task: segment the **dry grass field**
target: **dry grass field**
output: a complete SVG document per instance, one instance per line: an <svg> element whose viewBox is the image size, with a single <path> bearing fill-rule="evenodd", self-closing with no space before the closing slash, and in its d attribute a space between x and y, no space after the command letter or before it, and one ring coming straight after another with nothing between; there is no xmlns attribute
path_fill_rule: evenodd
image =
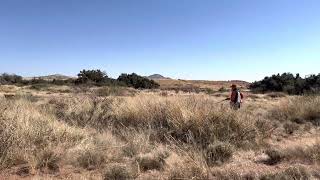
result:
<svg viewBox="0 0 320 180"><path fill-rule="evenodd" d="M215 91L217 91L220 89L227 89L229 88L231 84L236 84L240 86L242 88L247 88L249 84L248 82L236 80L230 81L214 81L194 80L185 80L165 79L155 79L156 82L160 84L161 89L168 90L175 90L190 91L199 89L200 90L211 89Z"/></svg>
<svg viewBox="0 0 320 180"><path fill-rule="evenodd" d="M230 110L228 102L218 103L228 96L228 92L202 93L186 93L177 91L149 90L139 91L134 89L105 87L95 88L60 86L32 87L0 86L0 179L101 179L105 180L138 179L168 179L172 180L197 179L212 179L259 180L320 179L320 96L287 96L281 93L261 94L246 93L243 108L238 111Z"/></svg>

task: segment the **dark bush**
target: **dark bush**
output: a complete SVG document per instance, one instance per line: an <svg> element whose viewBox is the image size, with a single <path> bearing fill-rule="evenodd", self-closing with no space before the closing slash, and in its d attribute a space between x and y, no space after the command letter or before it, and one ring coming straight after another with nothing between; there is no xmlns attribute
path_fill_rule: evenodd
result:
<svg viewBox="0 0 320 180"><path fill-rule="evenodd" d="M23 82L23 78L20 76L13 74L9 74L5 73L1 75L0 76L0 84L16 84L21 83Z"/></svg>
<svg viewBox="0 0 320 180"><path fill-rule="evenodd" d="M95 83L100 84L108 82L110 80L106 74L106 73L98 69L96 70L82 70L78 75L78 77L76 81L76 84L80 84Z"/></svg>
<svg viewBox="0 0 320 180"><path fill-rule="evenodd" d="M154 81L144 77L138 75L134 73L130 74L121 74L117 80L121 83L123 83L130 87L132 87L138 89L140 88L145 89L151 89L158 88L160 85Z"/></svg>
<svg viewBox="0 0 320 180"><path fill-rule="evenodd" d="M313 93L319 92L320 88L320 74L316 75L312 75L303 79L298 73L295 77L293 74L289 73L283 73L282 75L278 74L277 75L273 75L270 77L265 77L263 80L254 82L250 85L250 89L256 92L268 92L272 91L279 92L285 92L289 94L294 94L298 95L308 93L310 92Z"/></svg>

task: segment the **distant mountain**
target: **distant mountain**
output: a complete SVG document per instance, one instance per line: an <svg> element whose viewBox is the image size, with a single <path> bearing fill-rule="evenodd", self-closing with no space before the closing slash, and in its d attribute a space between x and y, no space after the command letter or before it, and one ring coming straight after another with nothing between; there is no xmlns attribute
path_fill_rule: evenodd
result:
<svg viewBox="0 0 320 180"><path fill-rule="evenodd" d="M41 76L35 77L31 77L23 78L27 80L34 79L34 78L37 79L41 79L49 81L51 81L55 79L56 80L62 80L71 79L69 78L74 79L75 77L68 76L59 74L52 74L54 75Z"/></svg>
<svg viewBox="0 0 320 180"><path fill-rule="evenodd" d="M165 77L159 74L154 74L147 77L148 79L157 80L166 79L170 79L172 78Z"/></svg>

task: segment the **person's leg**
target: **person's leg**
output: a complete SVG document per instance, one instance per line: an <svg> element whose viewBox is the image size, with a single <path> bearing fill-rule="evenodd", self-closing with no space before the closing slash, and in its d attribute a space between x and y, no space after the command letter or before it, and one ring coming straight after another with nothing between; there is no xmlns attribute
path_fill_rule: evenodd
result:
<svg viewBox="0 0 320 180"><path fill-rule="evenodd" d="M241 106L241 104L239 103L232 103L231 107L232 107L233 110L239 110Z"/></svg>
<svg viewBox="0 0 320 180"><path fill-rule="evenodd" d="M240 109L241 107L241 103L237 103L237 108Z"/></svg>
<svg viewBox="0 0 320 180"><path fill-rule="evenodd" d="M230 105L231 109L236 110L238 110L238 106L237 103L231 102Z"/></svg>
<svg viewBox="0 0 320 180"><path fill-rule="evenodd" d="M233 102L230 102L230 108L233 109L235 108L233 107L235 107Z"/></svg>

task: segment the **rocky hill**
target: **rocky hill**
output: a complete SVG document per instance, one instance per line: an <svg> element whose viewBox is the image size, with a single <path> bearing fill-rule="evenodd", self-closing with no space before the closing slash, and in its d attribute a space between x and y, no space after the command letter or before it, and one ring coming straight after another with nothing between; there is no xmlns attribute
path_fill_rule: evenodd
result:
<svg viewBox="0 0 320 180"><path fill-rule="evenodd" d="M165 77L162 75L158 74L154 74L147 77L149 79L156 80L166 79L170 79L172 78Z"/></svg>

